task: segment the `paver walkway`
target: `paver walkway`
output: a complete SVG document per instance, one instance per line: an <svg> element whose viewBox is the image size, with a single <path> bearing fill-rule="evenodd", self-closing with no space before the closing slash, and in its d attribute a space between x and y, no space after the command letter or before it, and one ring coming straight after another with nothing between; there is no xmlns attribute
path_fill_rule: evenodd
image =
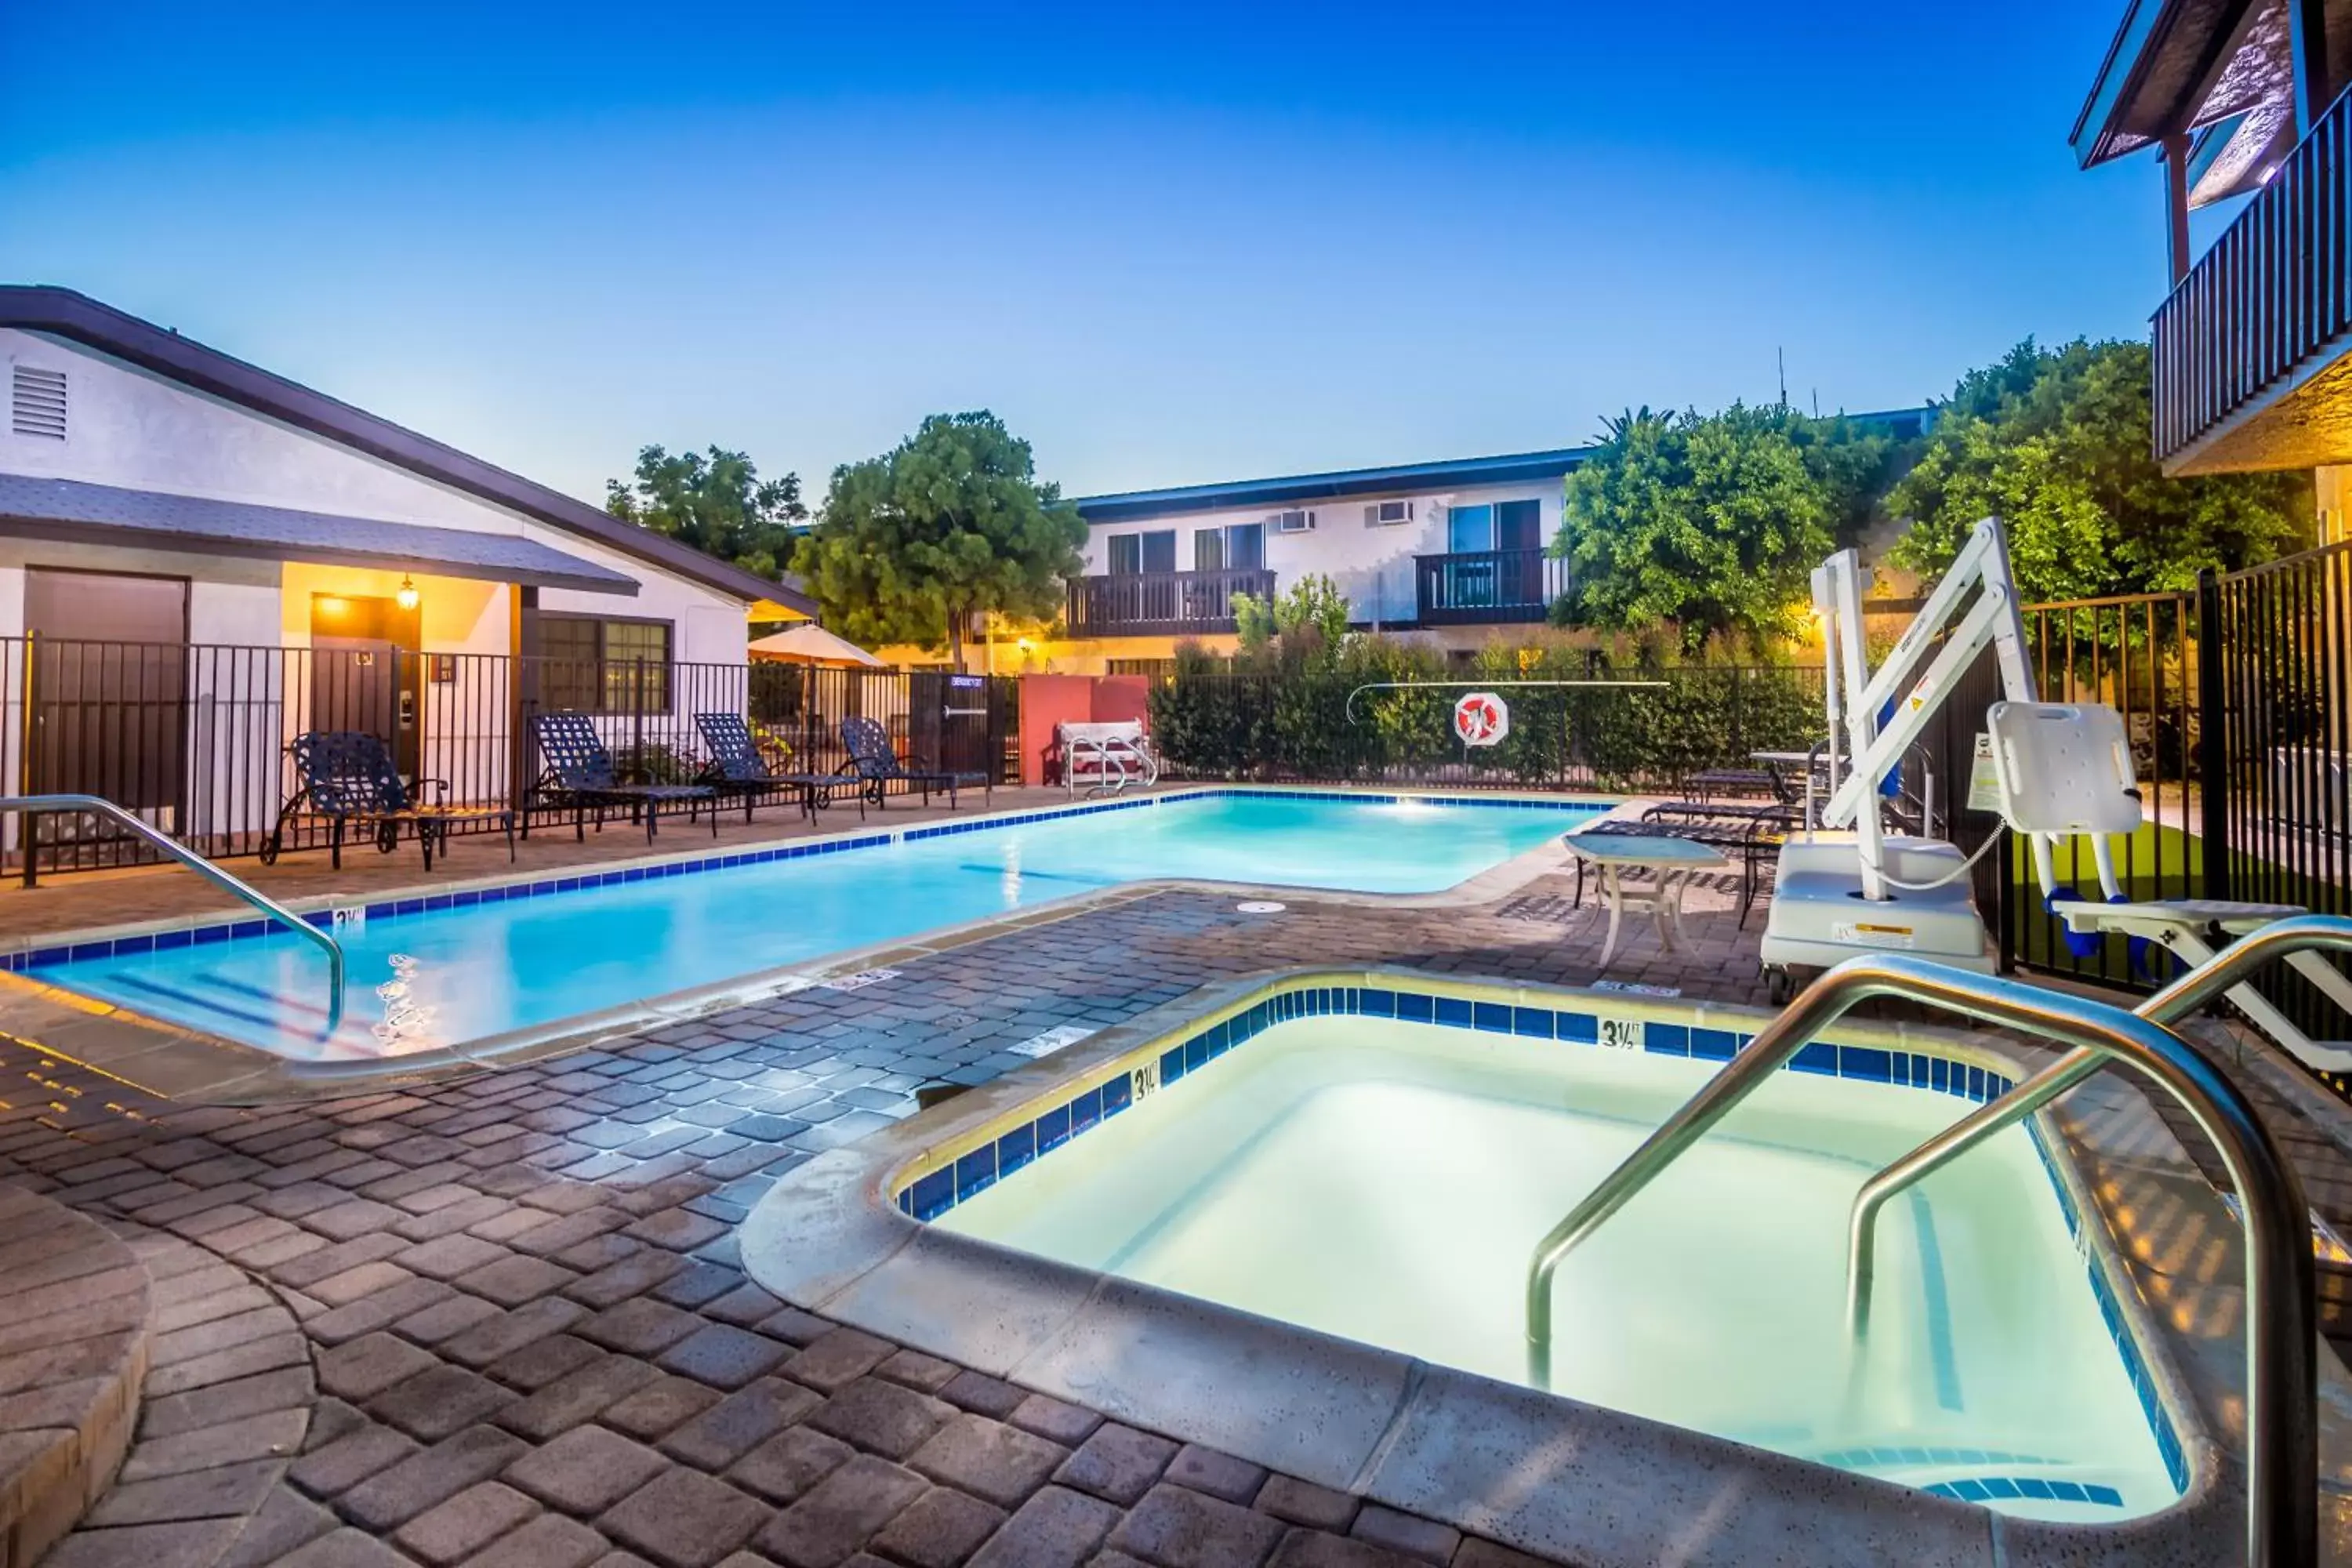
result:
<svg viewBox="0 0 2352 1568"><path fill-rule="evenodd" d="M212 1484L124 1485L48 1560L59 1568L483 1563L484 1568L660 1568L1111 1564L1498 1568L1531 1558L1214 1453L1177 1444L784 1307L743 1278L733 1227L783 1171L913 1110L920 1081L982 1081L1025 1059L1005 1048L1049 1027L1115 1023L1214 978L1284 963L1376 960L1527 978L1591 980L1590 905L1567 943L1549 881L1494 911L1362 910L1299 898L1280 916L1243 916L1227 898L1171 893L933 956L856 990L811 988L650 1035L625 1051L587 1053L423 1090L289 1109L177 1110L0 1043L0 1165L8 1181L204 1253L211 1291L164 1283L184 1321L156 1375L227 1412L284 1392L289 1370L313 1368L320 1394L295 1458L218 1444ZM1745 994L1727 914L1706 913L1668 979Z"/></svg>
<svg viewBox="0 0 2352 1568"><path fill-rule="evenodd" d="M221 1412L271 1404L299 1370L318 1386L296 1454L255 1456L224 1442L198 1482L117 1491L49 1560L58 1568L366 1568L415 1562L430 1568L1050 1568L1055 1564L1397 1568L1415 1562L1486 1568L1534 1562L1502 1547L1141 1431L782 1306L742 1276L734 1227L781 1173L914 1110L919 1083L983 1081L1027 1059L1008 1048L1051 1027L1115 1023L1216 978L1291 964L1360 962L1578 984L1592 982L1600 933L1591 903L1570 915L1566 878L1546 878L1487 909L1367 909L1290 894L1282 914L1243 915L1230 898L1169 892L929 956L856 989L809 988L649 1034L635 1044L399 1093L288 1109L176 1110L0 1040L0 1177L121 1226L152 1257L174 1237L202 1256L161 1283L184 1319L155 1378ZM1665 956L1640 939L1612 976L1760 1004L1750 931L1734 931L1727 894L1694 892L1685 949ZM201 1271L209 1289L170 1280Z"/></svg>

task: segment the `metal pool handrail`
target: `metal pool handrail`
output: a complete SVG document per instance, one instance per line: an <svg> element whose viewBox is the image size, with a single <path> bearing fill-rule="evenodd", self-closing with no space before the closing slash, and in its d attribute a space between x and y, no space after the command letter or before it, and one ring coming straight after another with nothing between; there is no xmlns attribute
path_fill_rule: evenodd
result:
<svg viewBox="0 0 2352 1568"><path fill-rule="evenodd" d="M1858 1339L1866 1336L1874 1286L1875 1219L1886 1203L1916 1182L2071 1090L2107 1065L2107 1055L2095 1048L2077 1048L1938 1132L1866 1179L1858 1192L1851 1213L1847 1311L1849 1331ZM2305 913L2271 921L2239 939L2203 968L2182 974L2132 1010L2139 1016L2166 1026L2191 1015L2267 964L2297 952L2330 949L2352 952L2352 917Z"/></svg>
<svg viewBox="0 0 2352 1568"><path fill-rule="evenodd" d="M0 816L19 812L26 817L28 857L33 851L31 824L39 814L60 812L88 813L101 816L303 937L326 953L330 968L327 1036L339 1030L343 1012L346 966L343 948L332 934L317 927L247 882L182 845L116 803L100 796L76 793L0 797Z"/></svg>
<svg viewBox="0 0 2352 1568"><path fill-rule="evenodd" d="M1847 959L1812 984L1593 1190L1538 1244L1529 1266L1526 1303L1531 1382L1549 1386L1551 1337L1551 1279L1559 1262L1822 1030L1864 999L1885 995L2032 1032L2130 1063L2179 1099L2221 1152L2240 1196L2246 1233L2248 1568L2282 1568L2311 1561L2316 1550L2316 1436L2313 1260L2301 1185L2241 1090L2170 1031L2152 1020L2099 1003L1891 953Z"/></svg>

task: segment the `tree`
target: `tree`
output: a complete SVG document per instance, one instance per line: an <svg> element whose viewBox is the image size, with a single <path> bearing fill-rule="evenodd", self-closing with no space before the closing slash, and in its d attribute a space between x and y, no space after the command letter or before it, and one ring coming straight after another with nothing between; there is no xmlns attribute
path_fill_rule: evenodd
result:
<svg viewBox="0 0 2352 1568"><path fill-rule="evenodd" d="M1043 619L1059 608L1062 579L1078 573L1087 524L1055 485L1035 480L1031 448L990 412L926 417L917 433L885 455L835 469L818 523L801 538L791 563L818 603L828 626L862 643L911 642L930 648L945 644L957 668L963 667L962 642L970 617L982 611Z"/></svg>
<svg viewBox="0 0 2352 1568"><path fill-rule="evenodd" d="M648 445L639 451L634 485L607 480L607 512L771 579L778 577L793 549L799 523L807 518L796 473L761 482L749 456L712 446L706 455L686 452L672 456L660 445Z"/></svg>
<svg viewBox="0 0 2352 1568"><path fill-rule="evenodd" d="M1897 564L1932 575L1948 564L1976 522L1988 514L2003 519L2021 595L2030 602L2190 589L2200 569L2231 570L2258 563L2303 543L2313 514L2308 479L2303 475L2242 474L2178 479L2165 478L2151 453L2150 349L2145 342L2079 341L2048 351L2028 339L1996 364L1962 377L1916 465L1892 488L1885 507L1910 526L1890 558Z"/></svg>
<svg viewBox="0 0 2352 1568"><path fill-rule="evenodd" d="M1735 405L1715 415L1655 413L1645 407L1606 421L1598 452L1568 477L1562 526L1550 552L1568 563L1569 587L1553 612L1561 623L1629 631L1675 621L1689 650L1723 633L1758 641L1799 631L1808 602L1808 574L1823 556L1860 530L1890 456L1886 438L1857 431L1843 420L1811 420L1783 405Z"/></svg>
<svg viewBox="0 0 2352 1568"><path fill-rule="evenodd" d="M1309 574L1295 582L1289 590L1270 598L1235 592L1231 600L1240 647L1246 654L1264 655L1279 646L1284 653L1304 655L1337 650L1347 636L1350 612L1349 602L1328 575Z"/></svg>

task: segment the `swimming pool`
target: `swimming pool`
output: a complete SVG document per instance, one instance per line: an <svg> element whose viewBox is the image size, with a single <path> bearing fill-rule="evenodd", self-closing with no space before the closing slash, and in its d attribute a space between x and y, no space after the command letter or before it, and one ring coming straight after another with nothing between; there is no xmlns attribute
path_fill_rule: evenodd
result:
<svg viewBox="0 0 2352 1568"><path fill-rule="evenodd" d="M322 1039L324 960L300 939L251 921L37 952L22 965L38 977L82 994L304 1060L405 1054L476 1041L1141 879L1184 879L1386 893L1436 892L1522 853L1605 809L1605 804L1206 790L1069 809L850 835L834 840L371 905L335 923L350 965L346 1020L333 1040Z"/></svg>

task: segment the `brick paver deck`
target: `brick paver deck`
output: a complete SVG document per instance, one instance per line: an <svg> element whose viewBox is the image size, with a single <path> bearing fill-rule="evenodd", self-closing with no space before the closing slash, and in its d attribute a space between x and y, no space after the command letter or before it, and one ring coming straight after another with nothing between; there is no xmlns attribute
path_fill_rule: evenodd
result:
<svg viewBox="0 0 2352 1568"><path fill-rule="evenodd" d="M1284 1568L1502 1568L1534 1558L1097 1415L787 1307L746 1280L734 1228L774 1180L800 1163L915 1111L919 1084L982 1081L1026 1059L1006 1048L1050 1027L1113 1024L1215 978L1290 964L1367 962L1567 984L1591 983L1600 938L1593 910L1567 910L1568 880L1550 877L1485 909L1367 908L1294 894L1279 915L1243 915L1229 898L1169 891L920 959L856 990L806 989L648 1034L636 1042L403 1093L265 1110L176 1110L0 1040L0 1173L120 1227L152 1256L184 1242L207 1289L177 1289L186 1324L151 1375L141 1449L173 1440L196 1393L222 1437L166 1451L177 1485L124 1481L49 1560L58 1568L762 1568L1280 1564ZM1693 894L1685 952L1663 956L1640 934L1612 975L1719 999L1761 1002L1750 929L1736 932L1725 891ZM278 1410L306 1377L318 1388L291 1452Z"/></svg>

